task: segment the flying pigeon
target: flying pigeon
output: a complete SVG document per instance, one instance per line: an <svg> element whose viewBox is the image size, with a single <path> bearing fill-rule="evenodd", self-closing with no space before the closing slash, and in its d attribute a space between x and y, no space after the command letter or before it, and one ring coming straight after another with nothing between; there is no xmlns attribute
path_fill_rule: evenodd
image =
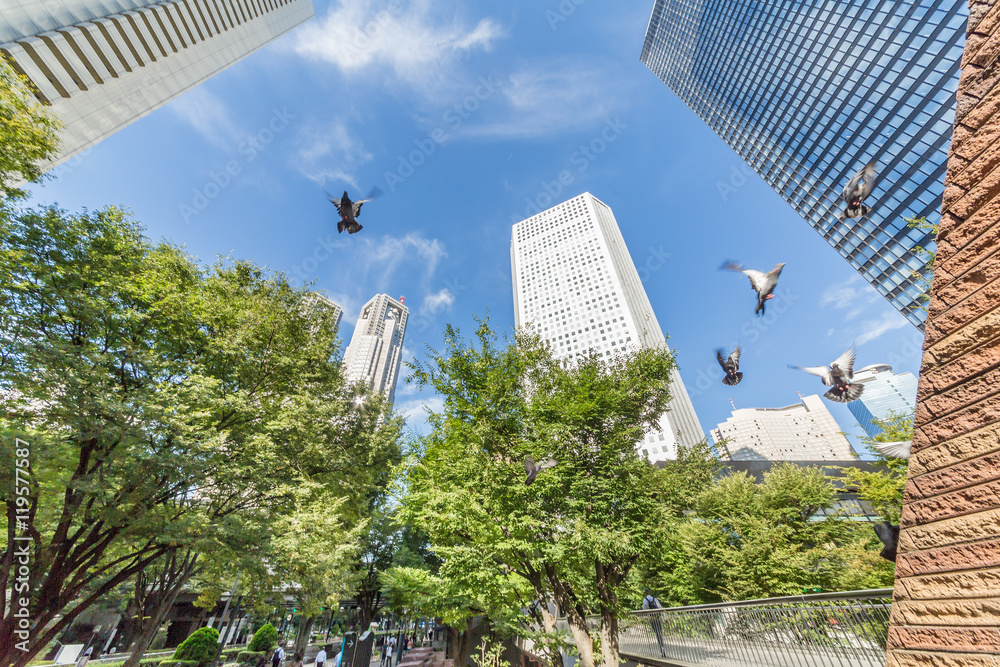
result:
<svg viewBox="0 0 1000 667"><path fill-rule="evenodd" d="M722 383L728 386L734 386L740 383L744 374L739 371L739 360L741 349L738 345L733 352L729 355L728 359L724 358L722 349L716 350L717 358L718 362L726 374L722 381Z"/></svg>
<svg viewBox="0 0 1000 667"><path fill-rule="evenodd" d="M884 559L895 562L896 561L899 532L899 526L888 523L877 523L872 526L880 540L885 545L879 555Z"/></svg>
<svg viewBox="0 0 1000 667"><path fill-rule="evenodd" d="M861 202L872 192L876 175L874 160L866 164L864 168L854 175L844 189L843 198L847 205L846 209L840 216L841 221L847 218L854 219L868 215L871 209Z"/></svg>
<svg viewBox="0 0 1000 667"><path fill-rule="evenodd" d="M770 271L766 273L749 269L745 269L738 262L730 261L723 265L722 269L741 272L748 276L752 287L757 292L758 298L755 313L762 316L765 311L765 302L773 297L772 293L776 287L784 263L779 263Z"/></svg>
<svg viewBox="0 0 1000 667"><path fill-rule="evenodd" d="M856 355L856 349L853 345L828 367L823 366L815 367L807 367L789 366L818 376L823 379L823 384L834 387L823 395L833 402L847 403L859 398L863 392L864 384L853 385L850 381L853 377L853 367Z"/></svg>
<svg viewBox="0 0 1000 667"><path fill-rule="evenodd" d="M524 465L527 475L525 483L526 485L530 485L535 479L540 471L544 469L553 467L558 464L554 458L549 458L536 464L530 455L526 455L524 461Z"/></svg>
<svg viewBox="0 0 1000 667"><path fill-rule="evenodd" d="M895 441L897 442L875 443L871 445L884 456L902 459L909 459L911 454L911 449L912 441Z"/></svg>
<svg viewBox="0 0 1000 667"><path fill-rule="evenodd" d="M356 218L360 215L360 211L363 204L368 202L380 195L381 191L375 188L365 199L351 202L346 189L340 199L336 198L327 193L330 202L334 204L341 218L338 222L338 233L342 233L346 229L349 234L354 234L362 230L363 226L358 223Z"/></svg>

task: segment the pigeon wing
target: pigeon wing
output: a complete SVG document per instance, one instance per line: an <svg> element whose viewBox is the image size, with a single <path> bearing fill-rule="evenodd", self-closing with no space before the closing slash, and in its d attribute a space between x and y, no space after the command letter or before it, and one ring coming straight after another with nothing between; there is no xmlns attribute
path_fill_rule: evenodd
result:
<svg viewBox="0 0 1000 667"><path fill-rule="evenodd" d="M741 352L740 346L737 346L734 351L730 354L729 359L730 362L736 365L738 369L738 364Z"/></svg>
<svg viewBox="0 0 1000 667"><path fill-rule="evenodd" d="M838 368L843 372L848 380L853 377L853 367L856 356L856 347L853 345L833 362L830 365L837 364Z"/></svg>
<svg viewBox="0 0 1000 667"><path fill-rule="evenodd" d="M854 196L860 199L867 197L873 190L876 174L874 160L867 163L860 173L861 178Z"/></svg>
<svg viewBox="0 0 1000 667"><path fill-rule="evenodd" d="M726 359L723 355L723 349L717 349L716 352L717 360L720 366L725 370L726 368Z"/></svg>
<svg viewBox="0 0 1000 667"><path fill-rule="evenodd" d="M897 441L899 442L877 443L873 443L873 447L880 452L884 456L902 459L909 459L911 454L911 449L912 441Z"/></svg>
<svg viewBox="0 0 1000 667"><path fill-rule="evenodd" d="M539 469L545 469L554 467L557 465L557 461L554 458L550 457L545 460L539 463L538 466Z"/></svg>
<svg viewBox="0 0 1000 667"><path fill-rule="evenodd" d="M331 203L336 207L336 209L341 216L343 216L343 212L341 206L340 200L332 196L327 193L328 198Z"/></svg>
<svg viewBox="0 0 1000 667"><path fill-rule="evenodd" d="M789 366L792 368L798 369L817 376L821 378L826 386L833 386L834 382L830 368L824 366L814 367L807 367Z"/></svg>
<svg viewBox="0 0 1000 667"><path fill-rule="evenodd" d="M533 459L530 455L526 455L524 461L524 466L527 473L529 474L535 471L537 471L537 467Z"/></svg>
<svg viewBox="0 0 1000 667"><path fill-rule="evenodd" d="M741 270L749 279L752 287L756 292L760 293L767 290L768 286L768 275L760 271L749 269Z"/></svg>

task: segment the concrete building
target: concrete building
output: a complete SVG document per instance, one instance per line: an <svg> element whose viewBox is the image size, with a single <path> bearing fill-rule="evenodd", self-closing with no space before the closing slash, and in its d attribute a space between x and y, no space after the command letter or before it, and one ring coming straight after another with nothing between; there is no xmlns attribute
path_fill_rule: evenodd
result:
<svg viewBox="0 0 1000 667"><path fill-rule="evenodd" d="M512 228L511 253L515 322L518 327L532 326L552 347L558 357L574 359L592 350L607 358L632 346L665 346L664 337L611 209L589 193L584 193L516 224ZM672 398L668 409L661 419L659 431L651 431L637 446L640 452L652 461L676 458L678 444L689 446L704 439L703 431L679 373L674 371L671 381Z"/></svg>
<svg viewBox="0 0 1000 667"><path fill-rule="evenodd" d="M914 414L916 407L916 399L918 382L916 377L910 373L894 374L890 365L885 364L874 364L855 371L853 383L863 384L865 388L861 398L846 405L868 435L874 437L883 430L874 424L873 418L886 419L892 414Z"/></svg>
<svg viewBox="0 0 1000 667"><path fill-rule="evenodd" d="M372 391L382 393L393 403L409 310L402 303L384 294L378 294L363 306L351 342L345 352L343 363L346 378L349 384L361 384Z"/></svg>
<svg viewBox="0 0 1000 667"><path fill-rule="evenodd" d="M16 69L30 80L36 95L65 124L60 136L60 152L53 165L64 161L152 111L315 15L310 0L0 0L0 53L9 57Z"/></svg>
<svg viewBox="0 0 1000 667"><path fill-rule="evenodd" d="M818 394L801 398L800 403L778 408L751 408L734 410L731 417L710 433L721 459L734 461L843 461L852 459L852 447Z"/></svg>
<svg viewBox="0 0 1000 667"><path fill-rule="evenodd" d="M955 94L969 8L965 0L848 0L830 3L806 2L703 0L655 0L640 59L656 75L877 290L912 323L921 329L927 313L922 299L928 262L914 248L934 248L934 234L907 226L907 219L924 218L930 223L938 223L946 160L956 108ZM875 160L878 175L873 193L865 201L873 209L866 218L838 220L845 204L839 199L847 182L868 160ZM716 186L722 196L734 188L730 174L721 174Z"/></svg>
<svg viewBox="0 0 1000 667"><path fill-rule="evenodd" d="M317 292L313 292L303 299L303 306L307 311L315 309L324 309L332 314L334 328L339 329L343 314L343 308L339 305L324 295Z"/></svg>

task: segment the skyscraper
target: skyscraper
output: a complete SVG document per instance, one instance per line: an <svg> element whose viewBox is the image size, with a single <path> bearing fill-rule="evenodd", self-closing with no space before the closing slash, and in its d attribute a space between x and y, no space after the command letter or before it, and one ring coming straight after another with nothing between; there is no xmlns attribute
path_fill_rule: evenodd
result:
<svg viewBox="0 0 1000 667"><path fill-rule="evenodd" d="M916 413L917 378L910 373L894 374L890 365L885 364L874 364L855 371L852 383L864 384L864 392L859 399L848 404L848 408L868 435L874 437L883 430L873 423L873 418L886 419L892 412L900 415Z"/></svg>
<svg viewBox="0 0 1000 667"><path fill-rule="evenodd" d="M330 313L333 318L333 326L338 329L343 315L343 308L324 295L317 292L312 292L305 297L302 301L304 310L307 312L322 309Z"/></svg>
<svg viewBox="0 0 1000 667"><path fill-rule="evenodd" d="M800 403L778 408L751 408L734 410L731 417L711 432L712 439L723 460L820 461L847 461L852 459L850 444L837 423L818 395L802 397Z"/></svg>
<svg viewBox="0 0 1000 667"><path fill-rule="evenodd" d="M408 314L408 309L402 303L384 294L377 294L363 307L349 346L345 352L343 363L348 384L361 384L372 391L382 393L393 403Z"/></svg>
<svg viewBox="0 0 1000 667"><path fill-rule="evenodd" d="M91 146L234 63L314 15L312 0L113 0L0 0L0 53L8 56L16 69L30 80L36 95L64 123L57 164Z"/></svg>
<svg viewBox="0 0 1000 667"><path fill-rule="evenodd" d="M531 324L560 358L575 358L593 350L605 357L634 346L656 346L665 344L663 335L611 209L588 192L515 224L512 229L511 252L515 321L518 327ZM676 458L678 444L689 446L704 439L703 432L679 373L675 369L671 379L672 400L660 421L661 430L648 433L637 446L644 456L654 461Z"/></svg>
<svg viewBox="0 0 1000 667"><path fill-rule="evenodd" d="M848 0L828 3L806 2L699 0L655 0L640 59L653 72L914 325L923 328L922 276L927 270L925 258L913 252L916 246L933 247L934 235L907 226L907 218L937 222L943 189L942 181L955 111L955 97L968 13L966 0ZM845 183L871 159L879 172L873 192L865 202L873 208L866 218L838 220L845 206L840 199Z"/></svg>

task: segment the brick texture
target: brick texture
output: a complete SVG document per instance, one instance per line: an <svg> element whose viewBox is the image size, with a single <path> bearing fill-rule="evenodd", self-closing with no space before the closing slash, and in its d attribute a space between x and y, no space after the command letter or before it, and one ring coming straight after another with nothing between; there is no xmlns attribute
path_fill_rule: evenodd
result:
<svg viewBox="0 0 1000 667"><path fill-rule="evenodd" d="M1000 667L1000 0L971 0L966 43L956 100L956 116L944 186L935 273L929 301L913 444L903 508L886 666L891 667Z"/></svg>

